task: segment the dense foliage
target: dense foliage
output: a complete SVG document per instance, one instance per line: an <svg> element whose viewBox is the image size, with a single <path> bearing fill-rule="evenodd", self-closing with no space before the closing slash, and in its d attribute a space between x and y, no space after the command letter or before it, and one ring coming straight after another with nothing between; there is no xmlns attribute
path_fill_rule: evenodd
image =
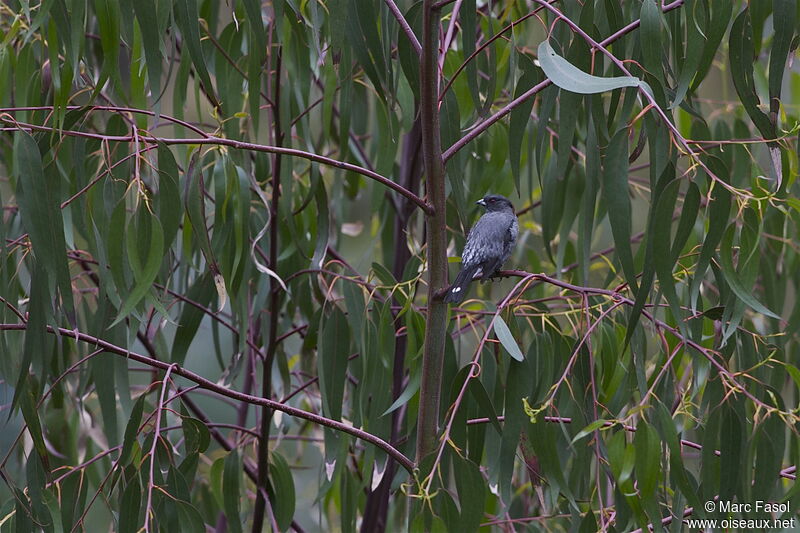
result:
<svg viewBox="0 0 800 533"><path fill-rule="evenodd" d="M502 1L246 0L6 0L0 4L0 382L5 430L0 438L0 530L239 531L466 531L682 529L684 518L733 519L792 518L800 508L795 466L800 462L800 358L798 149L800 5L796 0L506 0ZM511 198L521 220L518 245L500 281L473 285L464 304L449 306L440 299L487 191ZM769 514L755 501L786 503Z"/></svg>

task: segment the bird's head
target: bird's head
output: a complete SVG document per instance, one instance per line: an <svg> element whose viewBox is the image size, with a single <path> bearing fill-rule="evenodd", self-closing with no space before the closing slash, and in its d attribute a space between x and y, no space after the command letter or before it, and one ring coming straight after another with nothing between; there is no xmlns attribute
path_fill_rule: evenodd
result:
<svg viewBox="0 0 800 533"><path fill-rule="evenodd" d="M483 206L487 211L491 212L493 211L514 210L513 205L508 199L501 195L495 194L490 194L475 202L479 205Z"/></svg>

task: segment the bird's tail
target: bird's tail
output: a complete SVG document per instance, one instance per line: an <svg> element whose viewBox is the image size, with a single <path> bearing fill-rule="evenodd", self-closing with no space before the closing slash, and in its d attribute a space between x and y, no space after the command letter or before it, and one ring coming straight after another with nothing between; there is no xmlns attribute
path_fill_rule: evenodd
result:
<svg viewBox="0 0 800 533"><path fill-rule="evenodd" d="M442 300L446 303L460 303L466 295L469 286L472 281L475 274L479 269L481 265L474 265L461 270L453 283L447 291Z"/></svg>

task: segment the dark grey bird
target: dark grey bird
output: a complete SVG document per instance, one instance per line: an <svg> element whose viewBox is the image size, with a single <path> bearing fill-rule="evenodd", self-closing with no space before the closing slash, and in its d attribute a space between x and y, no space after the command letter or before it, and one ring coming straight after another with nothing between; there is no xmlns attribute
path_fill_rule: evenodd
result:
<svg viewBox="0 0 800 533"><path fill-rule="evenodd" d="M455 280L442 299L447 303L458 303L463 300L473 279L480 277L483 282L491 277L510 257L518 237L518 221L512 203L502 195L490 194L475 203L484 207L486 212L469 231L462 255L462 267Z"/></svg>

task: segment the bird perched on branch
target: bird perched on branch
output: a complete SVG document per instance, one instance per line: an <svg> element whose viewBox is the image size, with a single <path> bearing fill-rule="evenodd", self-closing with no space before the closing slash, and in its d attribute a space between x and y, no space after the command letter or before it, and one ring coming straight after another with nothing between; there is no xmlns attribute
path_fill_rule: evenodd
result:
<svg viewBox="0 0 800 533"><path fill-rule="evenodd" d="M518 235L518 221L512 203L501 195L491 194L476 202L488 211L480 218L469 232L462 256L462 267L455 280L443 297L445 303L458 303L463 300L473 279L480 277L483 282L494 275L510 257Z"/></svg>

